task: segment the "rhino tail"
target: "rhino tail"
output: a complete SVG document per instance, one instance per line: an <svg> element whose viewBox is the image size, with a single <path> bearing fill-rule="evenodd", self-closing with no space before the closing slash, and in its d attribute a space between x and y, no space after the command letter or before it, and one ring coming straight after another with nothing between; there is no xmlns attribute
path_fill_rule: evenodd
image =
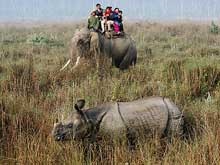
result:
<svg viewBox="0 0 220 165"><path fill-rule="evenodd" d="M128 69L130 65L134 65L136 64L137 56L137 52L136 48L133 43L129 46L129 47L125 56L120 64L119 68L122 70L127 69Z"/></svg>
<svg viewBox="0 0 220 165"><path fill-rule="evenodd" d="M183 125L184 123L183 118L183 114L179 109L173 102L166 98L163 98L164 103L167 108L168 112L168 118L167 127L165 131L165 134L169 137L176 136L178 137L182 135L183 133Z"/></svg>

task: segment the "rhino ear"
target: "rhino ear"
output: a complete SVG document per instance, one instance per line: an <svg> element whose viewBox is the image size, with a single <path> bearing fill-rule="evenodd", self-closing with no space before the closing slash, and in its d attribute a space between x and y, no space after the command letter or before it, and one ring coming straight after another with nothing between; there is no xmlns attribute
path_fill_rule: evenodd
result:
<svg viewBox="0 0 220 165"><path fill-rule="evenodd" d="M78 100L74 107L75 107L76 111L78 109L82 109L85 105L85 100L83 99L79 99L81 100Z"/></svg>
<svg viewBox="0 0 220 165"><path fill-rule="evenodd" d="M86 121L88 121L88 119L85 113L81 110L84 106L85 104L85 100L81 99L82 100L78 100L74 107L78 114L80 114L81 117Z"/></svg>

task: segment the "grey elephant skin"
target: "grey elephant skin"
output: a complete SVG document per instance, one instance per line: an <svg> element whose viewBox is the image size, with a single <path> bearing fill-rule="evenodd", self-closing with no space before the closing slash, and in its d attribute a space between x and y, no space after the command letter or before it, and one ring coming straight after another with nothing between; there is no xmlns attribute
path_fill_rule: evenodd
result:
<svg viewBox="0 0 220 165"><path fill-rule="evenodd" d="M106 56L110 58L111 58L112 62L113 65L122 70L127 69L128 69L130 65L134 65L136 64L137 56L137 51L135 43L132 39L128 34L126 34L122 37L108 39L104 35L97 32L90 31L85 28L83 28L77 31L76 31L71 41L71 59L67 63L61 70L62 70L68 65L71 60L76 61L75 68L80 62L80 58L90 58L90 61L92 58L97 59L99 55L100 56Z"/></svg>
<svg viewBox="0 0 220 165"><path fill-rule="evenodd" d="M183 133L183 117L182 113L178 108L173 102L166 98L158 97L148 97L150 98L142 99L130 102L116 102L104 104L96 107L85 110L82 110L85 104L85 100L79 100L75 105L75 109L65 120L55 123L53 129L52 134L55 140L59 141L75 139L76 140L83 140L87 138L91 141L95 141L97 137L118 137L126 135L128 141L132 141L142 135L148 135L152 133L156 133L160 136L167 135L165 136L180 135Z"/></svg>

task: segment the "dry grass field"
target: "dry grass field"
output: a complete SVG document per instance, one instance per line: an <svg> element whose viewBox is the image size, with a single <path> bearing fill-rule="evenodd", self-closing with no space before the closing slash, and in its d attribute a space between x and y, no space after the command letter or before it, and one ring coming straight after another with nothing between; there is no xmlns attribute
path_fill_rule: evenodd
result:
<svg viewBox="0 0 220 165"><path fill-rule="evenodd" d="M67 69L61 73L59 70L69 57L69 44L75 30L85 25L80 23L70 24L55 24L36 26L0 26L0 164L83 164L82 145L74 142L57 143L50 136L55 118L59 118L61 113L71 111L75 101L80 98L84 98L87 102L86 106L91 107L108 101L128 101L149 96L165 96L171 98L185 114L185 137L181 139L175 139L170 143L165 143L157 138L152 138L138 144L138 149L131 154L122 143L110 148L102 146L106 156L101 156L101 160L91 160L91 164L125 164L129 159L131 164L168 164L199 164L203 165L212 164L220 164L220 39L220 35L210 33L208 24L188 22L180 23L129 23L125 25L125 29L136 42L138 50L138 61L135 67L122 72L113 67L104 69L103 78L101 82L94 66L84 65L78 71Z"/></svg>

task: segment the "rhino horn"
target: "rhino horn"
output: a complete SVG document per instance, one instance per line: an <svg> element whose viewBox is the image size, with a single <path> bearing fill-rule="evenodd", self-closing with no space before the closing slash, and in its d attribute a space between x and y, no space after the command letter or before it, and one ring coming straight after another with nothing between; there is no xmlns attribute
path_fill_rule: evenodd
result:
<svg viewBox="0 0 220 165"><path fill-rule="evenodd" d="M74 107L78 114L80 114L81 117L87 122L88 122L88 118L84 112L82 111L82 107L83 108L85 104L85 100L81 99L79 100L78 100Z"/></svg>

